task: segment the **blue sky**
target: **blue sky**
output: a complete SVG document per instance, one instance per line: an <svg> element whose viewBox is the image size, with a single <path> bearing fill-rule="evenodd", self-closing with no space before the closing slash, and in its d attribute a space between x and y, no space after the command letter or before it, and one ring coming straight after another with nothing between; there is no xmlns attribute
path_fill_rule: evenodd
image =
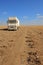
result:
<svg viewBox="0 0 43 65"><path fill-rule="evenodd" d="M32 25L41 25L39 24L43 25L43 0L0 0L0 24L3 24L1 23L5 24L8 18L8 17L13 16L11 17L15 16L19 18L21 24L23 24L28 25L26 24L30 25L34 24Z"/></svg>

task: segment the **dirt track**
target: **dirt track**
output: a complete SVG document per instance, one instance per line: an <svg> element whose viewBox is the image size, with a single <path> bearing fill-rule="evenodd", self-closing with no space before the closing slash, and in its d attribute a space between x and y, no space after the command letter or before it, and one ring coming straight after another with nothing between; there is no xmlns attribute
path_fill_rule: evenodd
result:
<svg viewBox="0 0 43 65"><path fill-rule="evenodd" d="M5 27L0 27L0 65L32 65L32 63L33 63L33 65L43 65L43 26L38 26L36 27L36 26L21 26L19 29L19 30L16 31L9 31L7 29L4 29ZM39 58L38 58L40 62L40 63L36 63L36 61L33 60L33 58L35 58L35 57L33 57L32 55L31 56L32 56L32 61L27 61L29 56L28 54L28 52L32 52L33 53L33 52L36 52L37 53L37 55ZM32 62L33 61L33 62Z"/></svg>

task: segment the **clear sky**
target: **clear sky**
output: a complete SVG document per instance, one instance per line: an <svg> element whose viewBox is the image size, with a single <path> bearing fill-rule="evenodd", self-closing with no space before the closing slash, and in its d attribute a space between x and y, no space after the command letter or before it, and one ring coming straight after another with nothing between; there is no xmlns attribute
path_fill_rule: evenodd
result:
<svg viewBox="0 0 43 65"><path fill-rule="evenodd" d="M6 23L6 22L8 18L8 17L13 16L15 16L19 18L21 24L27 24L25 25L30 24L28 25L33 24L39 24L37 25L42 24L43 26L43 0L0 0L0 24L5 23Z"/></svg>

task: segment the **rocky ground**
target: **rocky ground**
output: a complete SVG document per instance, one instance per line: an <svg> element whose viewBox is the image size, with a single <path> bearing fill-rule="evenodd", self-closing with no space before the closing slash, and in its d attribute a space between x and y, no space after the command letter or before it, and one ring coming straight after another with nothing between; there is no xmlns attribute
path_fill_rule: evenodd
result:
<svg viewBox="0 0 43 65"><path fill-rule="evenodd" d="M16 31L7 31L9 30L5 29L6 27L1 26L0 29L0 65L43 65L43 26L22 26Z"/></svg>

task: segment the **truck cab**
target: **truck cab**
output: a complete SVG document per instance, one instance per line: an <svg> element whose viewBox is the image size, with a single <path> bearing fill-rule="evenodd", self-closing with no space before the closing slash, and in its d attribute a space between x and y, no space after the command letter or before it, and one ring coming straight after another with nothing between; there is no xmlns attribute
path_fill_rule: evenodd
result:
<svg viewBox="0 0 43 65"><path fill-rule="evenodd" d="M11 17L7 19L9 20L7 22L8 28L8 30L17 30L19 26L19 21L17 17Z"/></svg>

